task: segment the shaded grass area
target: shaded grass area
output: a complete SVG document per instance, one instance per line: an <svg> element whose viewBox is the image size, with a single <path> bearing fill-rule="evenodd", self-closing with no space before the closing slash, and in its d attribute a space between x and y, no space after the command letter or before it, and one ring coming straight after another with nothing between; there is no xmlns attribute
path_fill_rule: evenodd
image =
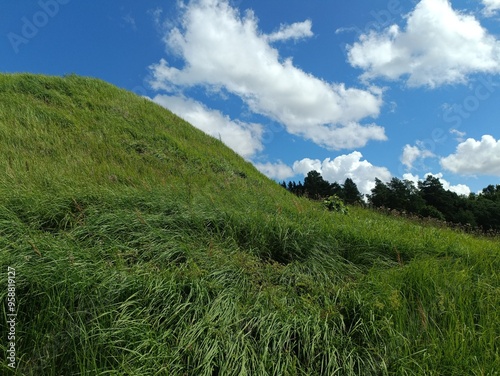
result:
<svg viewBox="0 0 500 376"><path fill-rule="evenodd" d="M356 209L350 217L312 209L305 221L263 212L252 217L243 212L209 210L201 198L195 206L155 192L102 196L97 204L88 203L77 215L73 206L50 201L61 210L48 228L42 227L29 197L16 200L0 210L2 263L17 269L19 374L200 374L324 375L375 374L494 374L500 362L498 348L500 289L498 243L431 228L418 229L403 222ZM18 216L24 202L33 212ZM401 248L401 259L389 250L394 248Z"/></svg>
<svg viewBox="0 0 500 376"><path fill-rule="evenodd" d="M13 372L2 359L0 373L26 375L492 375L500 369L500 245L497 241L428 226L354 207L345 215L325 211L317 204L291 195L224 146L158 106L99 81L73 76L62 78L23 75L0 77L0 172L4 178L0 180L0 300L6 302L6 267L15 267L17 304L16 349L18 368ZM2 305L1 333L6 333L6 306ZM0 349L5 354L8 342L1 340Z"/></svg>

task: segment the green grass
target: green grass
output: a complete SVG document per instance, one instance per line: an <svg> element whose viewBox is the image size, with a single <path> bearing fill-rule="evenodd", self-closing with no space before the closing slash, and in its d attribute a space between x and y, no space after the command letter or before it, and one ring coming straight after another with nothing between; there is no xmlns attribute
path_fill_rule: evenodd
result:
<svg viewBox="0 0 500 376"><path fill-rule="evenodd" d="M0 82L0 264L1 268L0 297L4 303L7 296L7 266L16 268L17 323L16 328L17 370L11 371L3 355L0 373L8 375L497 375L500 368L500 242L437 228L351 206L349 215L327 212L318 204L293 196L265 177L219 141L207 136L156 104L97 80L72 76L60 78L30 75L1 75ZM6 305L2 304L1 333L6 333ZM0 343L2 355L7 349L7 338L3 334Z"/></svg>

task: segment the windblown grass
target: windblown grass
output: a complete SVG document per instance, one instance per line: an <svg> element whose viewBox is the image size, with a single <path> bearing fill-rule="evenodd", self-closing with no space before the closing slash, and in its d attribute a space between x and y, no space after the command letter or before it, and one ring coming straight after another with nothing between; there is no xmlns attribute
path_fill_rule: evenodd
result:
<svg viewBox="0 0 500 376"><path fill-rule="evenodd" d="M0 265L3 270L0 297L5 302L7 265L16 268L18 318L16 327L18 367L13 372L3 360L1 374L38 375L492 375L500 369L500 243L447 229L439 229L353 207L348 215L327 212L313 202L295 197L265 177L223 145L153 103L99 81L73 76L60 78L26 75L0 76L0 204ZM0 347L4 353L8 344L2 339ZM6 320L0 320L3 334Z"/></svg>

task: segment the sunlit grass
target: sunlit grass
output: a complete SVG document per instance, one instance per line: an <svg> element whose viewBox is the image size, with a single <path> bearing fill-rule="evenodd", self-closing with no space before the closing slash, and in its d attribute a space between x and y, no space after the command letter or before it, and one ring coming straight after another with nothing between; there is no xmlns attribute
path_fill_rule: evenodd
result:
<svg viewBox="0 0 500 376"><path fill-rule="evenodd" d="M24 76L0 76L0 212L0 266L16 268L18 375L490 375L500 370L500 245L496 241L421 224L354 207L346 215L325 211L320 205L292 195L262 175L218 141L207 136L153 103L99 81L72 76L57 78ZM6 279L3 271L0 298L6 300ZM14 374L2 360L1 374ZM0 347L5 352L6 340L1 340ZM0 320L3 334L6 321Z"/></svg>

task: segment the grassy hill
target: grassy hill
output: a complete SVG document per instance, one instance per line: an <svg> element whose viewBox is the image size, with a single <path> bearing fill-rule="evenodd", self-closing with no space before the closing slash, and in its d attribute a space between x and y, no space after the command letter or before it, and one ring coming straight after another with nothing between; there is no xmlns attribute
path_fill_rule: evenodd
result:
<svg viewBox="0 0 500 376"><path fill-rule="evenodd" d="M208 136L156 104L101 81L72 75L60 78L24 74L0 76L0 297L2 301L0 374L29 375L497 375L500 368L500 242L385 216L359 208L351 208L349 216L326 211L318 204L298 198L264 176L218 140ZM8 267L15 269L15 333L16 369L9 367L8 315Z"/></svg>

